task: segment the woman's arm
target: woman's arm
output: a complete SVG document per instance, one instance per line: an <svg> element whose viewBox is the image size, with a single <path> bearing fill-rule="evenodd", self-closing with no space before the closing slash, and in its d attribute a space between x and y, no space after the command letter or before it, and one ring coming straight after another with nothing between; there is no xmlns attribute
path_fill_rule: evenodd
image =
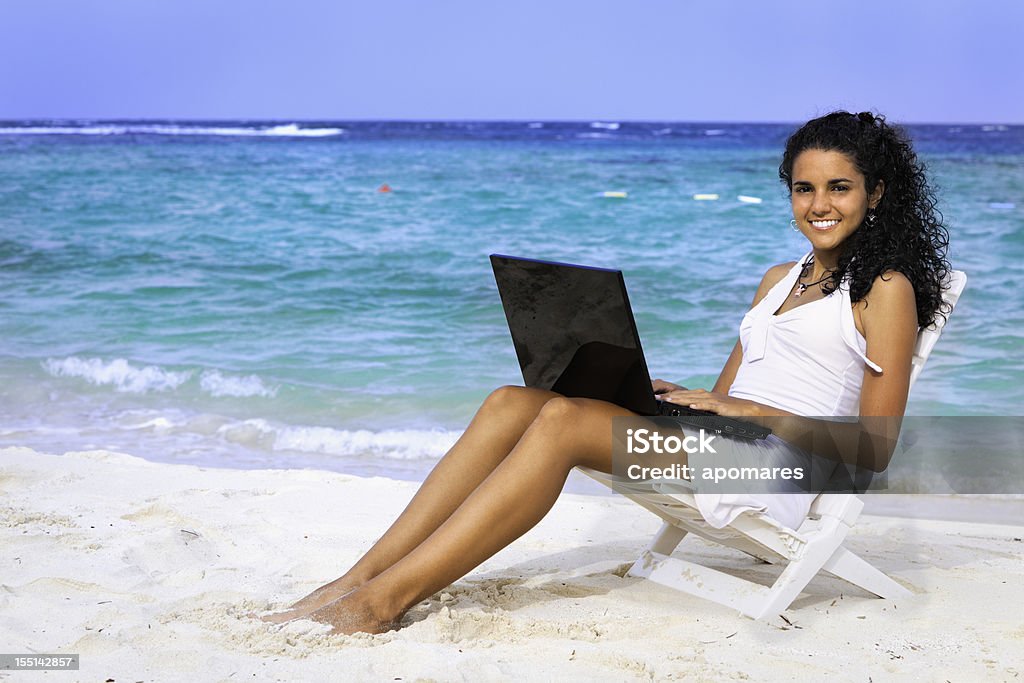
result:
<svg viewBox="0 0 1024 683"><path fill-rule="evenodd" d="M916 300L912 284L902 273L891 272L876 278L869 293L855 308L855 319L859 319L866 342L866 355L885 371L879 374L869 368L865 368L861 391L859 412L861 428L871 441L870 451L866 454L863 447L859 449L860 462L874 471L881 472L887 468L897 443L908 398L913 354L918 332Z"/></svg>
<svg viewBox="0 0 1024 683"><path fill-rule="evenodd" d="M875 279L867 296L855 308L855 319L859 318L867 345L866 352L869 358L885 370L883 374L866 369L861 391L860 416L903 416L908 396L913 353L918 332L916 302L912 284L902 273L891 272Z"/></svg>

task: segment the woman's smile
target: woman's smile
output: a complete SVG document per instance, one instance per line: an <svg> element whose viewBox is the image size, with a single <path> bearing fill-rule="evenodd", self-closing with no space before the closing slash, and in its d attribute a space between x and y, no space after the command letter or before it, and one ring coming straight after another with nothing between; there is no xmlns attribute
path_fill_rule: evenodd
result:
<svg viewBox="0 0 1024 683"><path fill-rule="evenodd" d="M836 226L840 221L837 219L830 219L832 220L813 221L815 220L809 221L814 229L822 231L826 231Z"/></svg>

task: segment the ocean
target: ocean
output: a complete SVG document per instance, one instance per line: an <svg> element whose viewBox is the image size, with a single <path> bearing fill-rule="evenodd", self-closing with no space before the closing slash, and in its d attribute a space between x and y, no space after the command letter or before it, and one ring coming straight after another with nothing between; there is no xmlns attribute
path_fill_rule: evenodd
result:
<svg viewBox="0 0 1024 683"><path fill-rule="evenodd" d="M623 269L652 376L710 388L736 339L737 327L766 268L805 253L805 241L789 228L789 200L776 174L784 141L795 126L786 124L582 122L181 122L6 121L0 132L0 446L23 445L47 452L109 448L158 461L241 468L313 468L418 480L455 439L491 388L522 381L487 257L495 252ZM951 262L969 274L970 284L910 400L910 415L1020 415L1024 397L1024 297L1018 284L1024 274L1024 125L909 125L917 150L926 161L951 235Z"/></svg>

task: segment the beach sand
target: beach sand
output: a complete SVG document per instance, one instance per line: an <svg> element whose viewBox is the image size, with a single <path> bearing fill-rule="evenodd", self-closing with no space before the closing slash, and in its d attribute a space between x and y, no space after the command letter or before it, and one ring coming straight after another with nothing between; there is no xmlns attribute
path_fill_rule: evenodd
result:
<svg viewBox="0 0 1024 683"><path fill-rule="evenodd" d="M1021 608L1024 526L863 516L847 545L910 589L915 597L895 603L878 599L827 575L817 577L783 617L757 623L728 609L623 574L660 524L653 515L617 496L564 495L540 525L456 584L410 611L401 630L381 635L334 636L310 620L275 626L247 617L249 612L280 608L343 572L379 536L416 491L413 483L309 470L233 470L159 464L106 450L47 456L25 448L0 449L0 653L80 653L80 672L0 672L0 680L167 681L488 680L529 679L607 681L666 679L698 680L981 681L1009 681L1024 678L1024 612ZM778 569L689 538L677 552L701 556L701 562L768 582Z"/></svg>

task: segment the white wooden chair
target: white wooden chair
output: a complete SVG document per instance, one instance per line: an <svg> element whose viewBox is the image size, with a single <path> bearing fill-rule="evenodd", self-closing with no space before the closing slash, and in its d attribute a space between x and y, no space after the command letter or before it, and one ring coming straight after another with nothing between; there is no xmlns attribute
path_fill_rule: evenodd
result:
<svg viewBox="0 0 1024 683"><path fill-rule="evenodd" d="M663 585L734 608L754 619L773 616L786 610L817 573L823 570L881 597L891 599L910 595L909 591L870 564L842 546L846 535L858 519L864 504L855 494L821 493L814 501L807 517L797 530L789 529L763 513L750 511L742 513L726 528L716 529L707 524L697 508L693 493L682 490L683 480L661 483L629 480L586 468L580 468L584 473L609 486L662 518L664 524L650 545L639 557L628 572L633 577L644 577ZM773 585L767 586L688 561L670 556L687 533L740 550L765 562L787 564ZM942 331L945 321L941 317L934 327L919 331L913 359L911 386L920 374ZM966 275L961 271L952 271L943 298L953 310L966 284Z"/></svg>

